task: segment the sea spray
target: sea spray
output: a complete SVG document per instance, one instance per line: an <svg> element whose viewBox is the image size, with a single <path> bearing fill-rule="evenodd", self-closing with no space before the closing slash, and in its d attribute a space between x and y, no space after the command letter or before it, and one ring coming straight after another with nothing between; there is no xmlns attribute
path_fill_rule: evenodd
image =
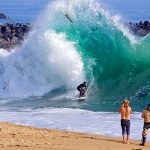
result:
<svg viewBox="0 0 150 150"><path fill-rule="evenodd" d="M8 97L14 97L21 98L31 96L38 96L47 93L53 89L65 86L67 88L75 88L75 85L79 83L84 80L83 65L80 56L76 50L73 42L66 41L65 33L60 33L58 34L53 31L48 29L46 32L41 33L37 33L32 34L23 46L19 49L14 52L10 55L6 57L1 60L5 69L5 71L1 74L5 83L9 85L8 91L1 90L2 95Z"/></svg>

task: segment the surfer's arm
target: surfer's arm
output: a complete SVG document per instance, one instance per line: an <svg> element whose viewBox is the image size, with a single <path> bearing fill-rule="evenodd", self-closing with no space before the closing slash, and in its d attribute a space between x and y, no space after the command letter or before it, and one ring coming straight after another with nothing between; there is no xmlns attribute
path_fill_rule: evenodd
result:
<svg viewBox="0 0 150 150"><path fill-rule="evenodd" d="M89 91L87 87L86 88L87 95L89 92Z"/></svg>

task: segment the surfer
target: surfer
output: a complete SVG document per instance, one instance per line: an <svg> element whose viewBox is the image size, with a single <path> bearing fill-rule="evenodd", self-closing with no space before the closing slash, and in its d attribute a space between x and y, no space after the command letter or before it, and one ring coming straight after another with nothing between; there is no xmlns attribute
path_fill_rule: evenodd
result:
<svg viewBox="0 0 150 150"><path fill-rule="evenodd" d="M83 97L83 96L85 92L86 89L86 91L88 95L88 90L86 82L84 82L78 86L77 89L80 93L79 98L82 97ZM83 89L84 87L85 89L85 90Z"/></svg>
<svg viewBox="0 0 150 150"><path fill-rule="evenodd" d="M129 144L130 130L130 115L132 111L130 106L129 108L129 102L130 104L129 100L125 99L123 102L123 103L120 107L118 111L119 112L121 113L121 123L122 131L123 143L125 144ZM125 134L126 132L127 136L126 138Z"/></svg>
<svg viewBox="0 0 150 150"><path fill-rule="evenodd" d="M144 120L144 123L142 135L142 143L139 145L144 146L145 146L147 133L148 133L148 129L150 129L150 103L149 103L147 108L145 108L147 109L143 111L141 116Z"/></svg>

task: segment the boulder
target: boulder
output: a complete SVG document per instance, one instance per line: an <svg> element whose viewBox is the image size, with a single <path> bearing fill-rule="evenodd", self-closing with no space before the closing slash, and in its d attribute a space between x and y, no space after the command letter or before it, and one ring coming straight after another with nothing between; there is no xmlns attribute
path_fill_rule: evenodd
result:
<svg viewBox="0 0 150 150"><path fill-rule="evenodd" d="M147 35L148 33L149 35L150 29L150 22L148 21L141 21L138 23L133 23L131 22L127 24L129 25L127 25L129 28L134 34L142 37Z"/></svg>
<svg viewBox="0 0 150 150"><path fill-rule="evenodd" d="M5 15L4 13L0 13L0 19L9 19L9 16Z"/></svg>
<svg viewBox="0 0 150 150"><path fill-rule="evenodd" d="M137 35L140 36L146 36L149 32L148 31L141 28L141 29L138 30Z"/></svg>
<svg viewBox="0 0 150 150"><path fill-rule="evenodd" d="M10 50L14 48L14 47L22 44L24 40L25 39L32 28L32 26L28 23L18 23L11 22L7 23L0 25L0 48L3 48L9 51Z"/></svg>

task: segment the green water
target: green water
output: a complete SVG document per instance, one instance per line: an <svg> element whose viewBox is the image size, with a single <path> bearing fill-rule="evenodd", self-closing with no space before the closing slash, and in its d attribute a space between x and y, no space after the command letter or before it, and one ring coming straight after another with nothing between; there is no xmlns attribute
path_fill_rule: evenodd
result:
<svg viewBox="0 0 150 150"><path fill-rule="evenodd" d="M95 110L103 109L107 109L113 110L112 106L118 106L124 98L128 98L133 103L130 103L134 106L135 110L140 110L142 105L146 104L148 102L150 89L150 85L149 81L150 77L150 53L149 49L150 45L149 41L150 37L148 36L144 38L137 37L130 31L125 27L121 21L117 19L117 16L112 16L106 11L100 7L96 11L90 8L90 4L83 4L85 5L76 6L73 13L71 12L69 17L72 19L73 23L72 23L65 17L63 13L60 13L59 21L60 22L56 21L53 26L49 25L58 33L63 32L66 34L68 40L71 41L76 42L75 46L78 51L81 55L84 63L84 68L87 80L90 84L92 81L92 85L90 89L92 92L89 103L90 103L87 108Z"/></svg>

